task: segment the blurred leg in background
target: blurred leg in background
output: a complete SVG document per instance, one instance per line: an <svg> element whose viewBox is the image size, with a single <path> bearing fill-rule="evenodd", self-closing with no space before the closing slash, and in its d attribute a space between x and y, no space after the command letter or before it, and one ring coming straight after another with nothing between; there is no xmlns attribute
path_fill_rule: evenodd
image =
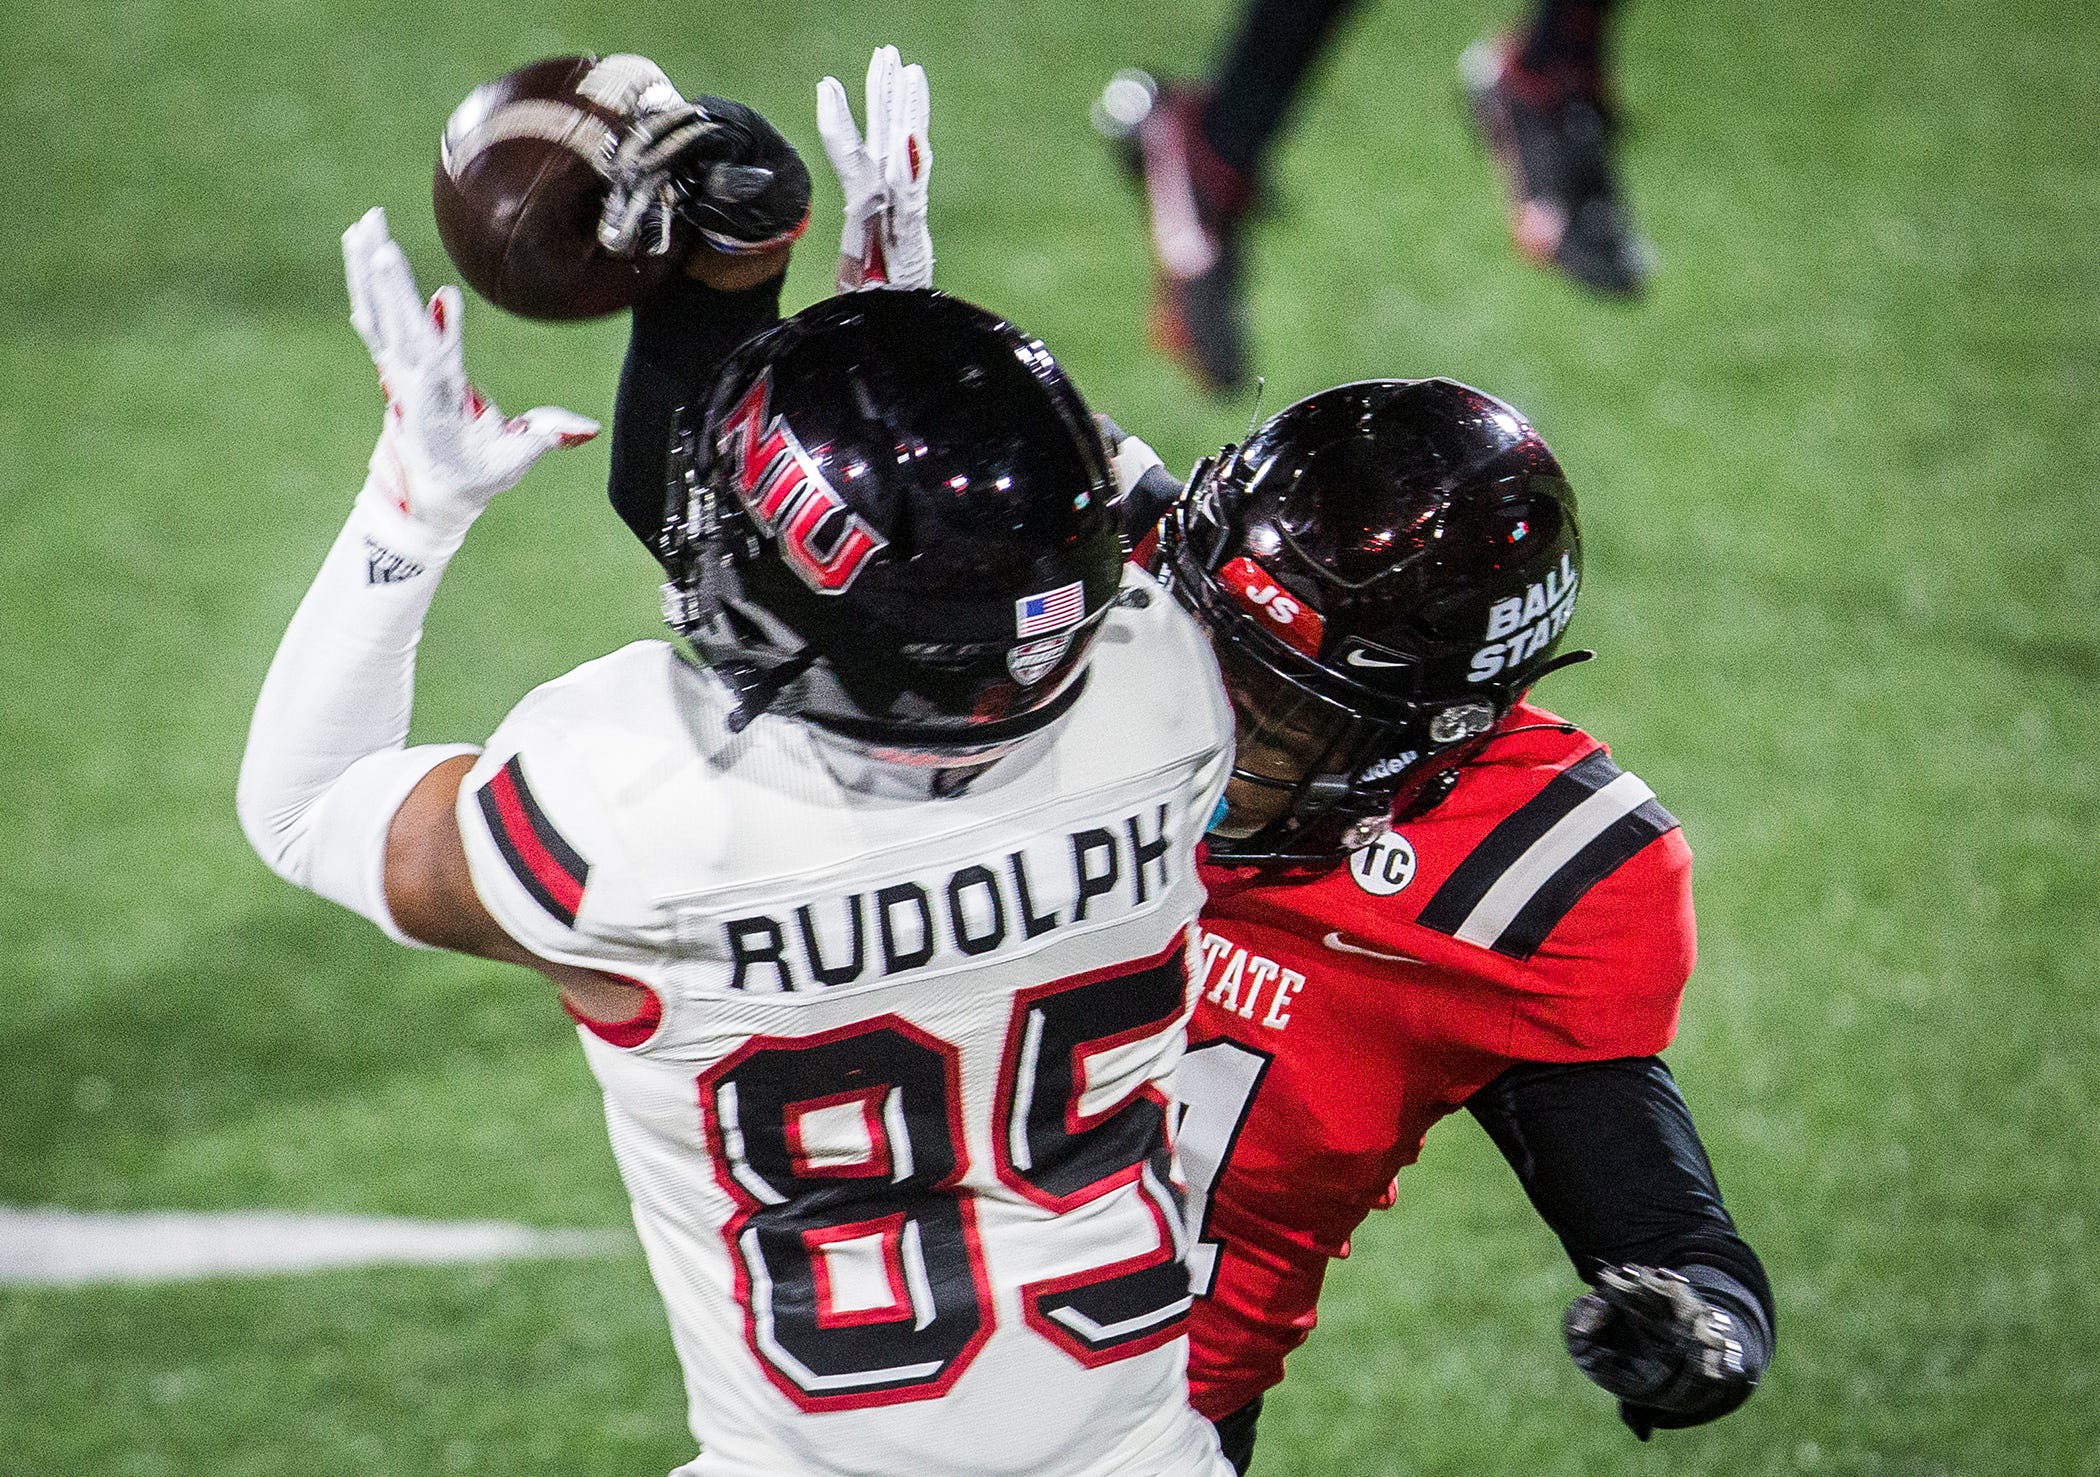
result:
<svg viewBox="0 0 2100 1477"><path fill-rule="evenodd" d="M1260 196L1265 157L1357 0L1251 0L1210 82L1159 82L1134 68L1116 74L1095 106L1095 126L1120 144L1146 198L1156 282L1153 338L1208 389L1226 393L1248 378L1243 241L1246 218ZM1476 42L1460 61L1470 112L1509 186L1514 234L1524 253L1605 294L1632 295L1645 277L1651 251L1631 226L1617 186L1607 45L1614 0L1541 0L1524 30Z"/></svg>
<svg viewBox="0 0 2100 1477"><path fill-rule="evenodd" d="M1512 201L1512 227L1518 245L1528 256L1601 293L1616 296L1637 295L1651 266L1652 249L1633 227L1618 186L1615 152L1616 120L1608 52L1609 26L1617 0L1542 0L1527 31L1504 38L1484 38L1466 50L1460 66L1473 118L1505 177Z"/></svg>
<svg viewBox="0 0 2100 1477"><path fill-rule="evenodd" d="M1264 159L1313 68L1358 0L1255 0L1247 8L1211 83L1156 82L1142 71L1118 72L1095 109L1096 127L1125 143L1129 162L1145 191L1155 271L1155 300L1151 327L1155 342L1210 390L1225 393L1244 384L1248 376L1243 280L1243 223L1255 199Z"/></svg>

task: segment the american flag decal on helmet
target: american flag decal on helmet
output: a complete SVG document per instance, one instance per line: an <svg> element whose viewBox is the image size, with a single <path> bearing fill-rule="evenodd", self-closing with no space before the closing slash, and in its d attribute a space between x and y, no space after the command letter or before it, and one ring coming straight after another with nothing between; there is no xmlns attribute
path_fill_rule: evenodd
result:
<svg viewBox="0 0 2100 1477"><path fill-rule="evenodd" d="M573 927L590 873L589 865L560 834L535 799L525 779L520 758L514 755L477 793L478 805L502 856L522 886L542 908L566 927Z"/></svg>
<svg viewBox="0 0 2100 1477"><path fill-rule="evenodd" d="M1052 590L1024 597L1016 601L1017 637L1025 638L1061 631L1079 623L1085 615L1084 581L1075 581Z"/></svg>

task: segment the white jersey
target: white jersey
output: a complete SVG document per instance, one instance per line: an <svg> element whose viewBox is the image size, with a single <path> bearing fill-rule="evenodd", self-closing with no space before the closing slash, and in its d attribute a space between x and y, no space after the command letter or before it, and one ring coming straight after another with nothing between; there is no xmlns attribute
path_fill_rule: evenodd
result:
<svg viewBox="0 0 2100 1477"><path fill-rule="evenodd" d="M1203 897L1192 857L1229 770L1230 718L1201 634L1144 575L1130 573L1148 603L1112 610L1095 642L1085 691L1063 719L952 798L880 794L837 743L798 721L768 716L732 735L727 692L662 642L640 642L536 690L506 718L462 789L459 816L478 894L507 931L539 956L626 976L654 991L658 1007L622 1029L579 1032L603 1091L611 1138L685 1372L699 1477L796 1474L1230 1477L1210 1428L1185 1402L1186 1232L1168 1146L1167 1099L1190 1003L1187 940Z"/></svg>

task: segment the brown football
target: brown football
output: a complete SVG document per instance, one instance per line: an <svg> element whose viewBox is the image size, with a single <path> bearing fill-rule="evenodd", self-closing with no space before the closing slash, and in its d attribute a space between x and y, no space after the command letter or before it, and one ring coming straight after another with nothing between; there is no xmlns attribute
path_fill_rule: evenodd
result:
<svg viewBox="0 0 2100 1477"><path fill-rule="evenodd" d="M627 102L654 67L639 56L565 56L530 63L475 89L452 114L443 133L433 184L433 202L439 234L454 265L473 290L501 308L530 319L573 321L627 309L668 273L671 264L662 258L620 259L607 254L597 243L597 226L606 188L603 170Z"/></svg>

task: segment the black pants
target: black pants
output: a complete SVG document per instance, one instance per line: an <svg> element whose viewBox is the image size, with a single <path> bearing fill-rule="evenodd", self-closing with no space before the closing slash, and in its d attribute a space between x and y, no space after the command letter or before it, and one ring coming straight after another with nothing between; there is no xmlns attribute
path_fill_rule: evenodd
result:
<svg viewBox="0 0 2100 1477"><path fill-rule="evenodd" d="M1214 1423L1219 1436L1223 1453L1240 1477L1244 1477L1250 1465L1256 1437L1256 1427L1264 1397L1258 1396L1245 1406Z"/></svg>

